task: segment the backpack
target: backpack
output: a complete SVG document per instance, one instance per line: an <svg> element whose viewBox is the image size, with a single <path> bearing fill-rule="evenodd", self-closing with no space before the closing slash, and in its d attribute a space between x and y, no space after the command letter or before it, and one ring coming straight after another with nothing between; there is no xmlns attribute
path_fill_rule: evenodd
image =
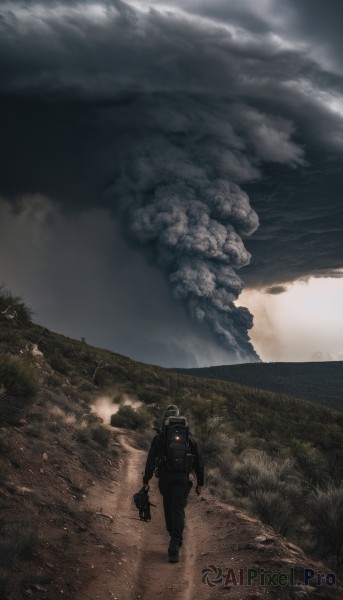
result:
<svg viewBox="0 0 343 600"><path fill-rule="evenodd" d="M166 419L164 428L161 434L161 447L158 471L161 464L165 467L167 471L174 472L182 472L189 473L193 470L194 456L191 451L189 440L188 424L185 417L170 416Z"/></svg>

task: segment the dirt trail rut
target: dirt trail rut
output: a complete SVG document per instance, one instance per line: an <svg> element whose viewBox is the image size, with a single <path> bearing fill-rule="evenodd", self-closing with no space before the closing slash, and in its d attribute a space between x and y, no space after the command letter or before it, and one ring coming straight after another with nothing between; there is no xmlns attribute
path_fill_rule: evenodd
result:
<svg viewBox="0 0 343 600"><path fill-rule="evenodd" d="M125 430L111 428L117 444L121 446L121 457L118 471L114 475L115 482L111 483L107 492L100 495L98 489L91 490L88 504L96 519L99 536L103 543L91 548L89 576L76 600L92 600L112 598L118 600L182 600L215 599L219 594L235 599L245 600L262 598L289 599L294 597L290 590L285 588L238 585L231 583L224 587L226 573L231 567L238 579L239 569L254 568L263 568L267 571L288 573L290 567L311 566L302 552L256 520L233 508L208 498L199 499L192 489L186 510L186 526L179 564L170 564L166 558L169 538L165 528L162 501L155 477L150 481L150 499L157 506L151 508L152 520L148 523L140 521L132 500L132 494L141 487L142 475L147 453L134 448L130 443L130 434ZM258 535L266 536L269 541L265 545L255 542ZM211 585L220 572L213 569L221 569L224 575L219 583ZM203 568L210 568L209 576L202 581ZM113 515L113 523L109 518Z"/></svg>

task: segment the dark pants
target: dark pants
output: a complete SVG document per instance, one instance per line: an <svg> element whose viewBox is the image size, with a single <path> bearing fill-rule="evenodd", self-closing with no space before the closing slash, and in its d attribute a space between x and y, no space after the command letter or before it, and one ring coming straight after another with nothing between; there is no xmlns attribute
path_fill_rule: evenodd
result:
<svg viewBox="0 0 343 600"><path fill-rule="evenodd" d="M183 534L185 519L185 507L187 503L187 498L192 485L186 473L172 473L166 472L160 474L159 483L159 489L163 497L163 502L166 527L172 539L177 540L181 545L183 538Z"/></svg>

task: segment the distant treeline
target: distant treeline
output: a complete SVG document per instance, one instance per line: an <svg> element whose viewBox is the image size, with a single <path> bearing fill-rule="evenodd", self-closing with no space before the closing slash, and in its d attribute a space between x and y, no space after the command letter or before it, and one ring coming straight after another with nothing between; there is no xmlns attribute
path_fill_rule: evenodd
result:
<svg viewBox="0 0 343 600"><path fill-rule="evenodd" d="M295 396L343 412L343 361L329 362L287 363L251 363L247 364L186 369L172 369L176 372L193 376L228 381L258 389Z"/></svg>

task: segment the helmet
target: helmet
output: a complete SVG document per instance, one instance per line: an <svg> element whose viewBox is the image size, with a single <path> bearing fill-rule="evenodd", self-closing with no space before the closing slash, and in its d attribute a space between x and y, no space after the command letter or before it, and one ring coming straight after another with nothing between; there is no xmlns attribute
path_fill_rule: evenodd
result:
<svg viewBox="0 0 343 600"><path fill-rule="evenodd" d="M179 408L175 405L170 405L166 408L165 413L165 418L172 416L176 416L175 417L179 416Z"/></svg>

